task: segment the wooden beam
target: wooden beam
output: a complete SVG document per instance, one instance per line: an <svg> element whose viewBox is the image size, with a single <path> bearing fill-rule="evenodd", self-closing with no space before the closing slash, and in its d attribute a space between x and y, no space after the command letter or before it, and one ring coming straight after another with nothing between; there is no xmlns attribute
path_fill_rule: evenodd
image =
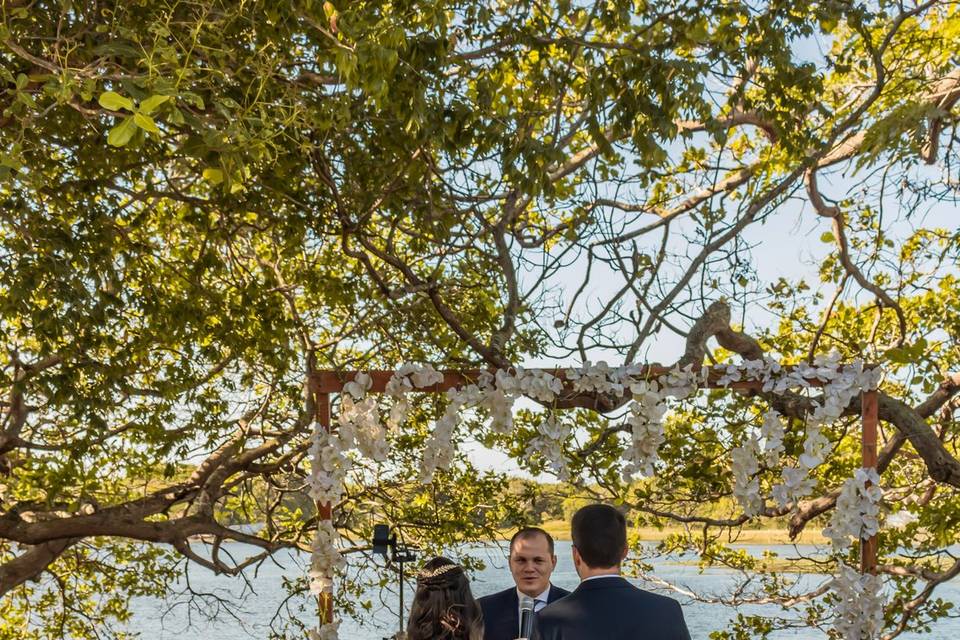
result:
<svg viewBox="0 0 960 640"><path fill-rule="evenodd" d="M329 433L332 424L331 417L330 397L329 393L316 393L316 422ZM333 587L318 594L318 607L321 626L326 623L333 622L334 611L333 602ZM332 505L328 502L317 502L318 520L332 520Z"/></svg>
<svg viewBox="0 0 960 640"><path fill-rule="evenodd" d="M311 373L311 384L315 393L340 393L344 385L354 380L358 373L364 373L370 376L372 383L369 393L383 393L389 381L396 372L391 370L347 371L322 370ZM439 371L443 376L442 382L415 391L430 393L444 392L450 389L477 382L484 373L494 375L494 370L473 369L456 371ZM724 369L710 367L707 383L699 386L703 388L724 388L759 391L762 387L762 381L744 380L723 385L716 383L725 373ZM670 373L672 368L655 365L643 365L637 375L642 378L655 379ZM562 379L566 381L566 368L537 369ZM816 387L823 386L824 381L814 378L807 380L808 384ZM788 371L793 367L785 366L784 370Z"/></svg>

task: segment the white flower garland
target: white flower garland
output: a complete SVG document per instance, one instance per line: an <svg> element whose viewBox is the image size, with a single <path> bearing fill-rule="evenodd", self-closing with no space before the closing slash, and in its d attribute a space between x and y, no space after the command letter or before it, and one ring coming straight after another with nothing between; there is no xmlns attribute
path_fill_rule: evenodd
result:
<svg viewBox="0 0 960 640"><path fill-rule="evenodd" d="M854 475L845 482L837 499L835 508L828 526L823 529L823 535L831 540L836 551L848 549L852 541L870 538L880 530L879 519L880 504L883 494L880 484L880 478L875 469L869 468L859 468Z"/></svg>
<svg viewBox="0 0 960 640"><path fill-rule="evenodd" d="M663 424L668 398L684 399L692 394L708 379L710 367L674 369L652 380L644 367L634 366L614 368L603 362L589 364L554 375L542 370L502 370L482 375L477 383L447 390L447 407L424 444L421 480L428 483L438 469L448 469L455 456L453 436L461 411L479 407L489 415L491 432L508 435L513 427L513 406L518 396L526 396L550 406L564 392L564 378L577 393L596 393L619 397L628 392L631 396L626 424L631 428L622 458L624 479L654 475L665 436ZM356 449L362 457L381 462L388 460L387 430L405 422L410 407L407 394L443 383L444 376L430 365L405 364L398 368L385 386L385 396L391 401L385 425L381 423L379 404L367 395L373 380L363 372L344 385L337 431L331 434L315 423L310 446L311 472L308 482L312 499L335 504L342 499L344 481L353 464L346 452ZM822 393L807 421L804 449L796 468L784 468L780 483L773 488L773 497L783 507L811 493L816 485L809 472L823 463L830 443L820 428L838 419L854 397L862 391L877 388L880 371L864 369L862 362L840 367L839 354L831 354L787 370L771 359L726 364L714 369L722 372L717 384L724 386L743 380L760 381L765 392L781 393L789 389L810 388L812 379L822 382ZM731 453L735 496L749 517L762 513L764 503L757 476L761 458L770 466L777 465L783 451L784 425L779 414L771 409L764 414L759 437L753 433ZM868 503L880 490L872 478L869 490L857 477L846 484L830 528L837 540L875 530L877 507ZM571 477L562 448L571 435L570 425L549 412L537 427L537 434L527 446L526 454L542 456L551 472L562 480ZM319 593L331 586L332 577L344 562L336 547L336 534L329 522L318 527L311 563L311 592ZM337 640L336 622L311 632L311 640Z"/></svg>
<svg viewBox="0 0 960 640"><path fill-rule="evenodd" d="M845 564L840 564L838 574L831 584L836 598L834 626L844 640L872 640L878 637L883 627L884 598L882 593L883 585L882 577L870 574L862 574L856 569Z"/></svg>
<svg viewBox="0 0 960 640"><path fill-rule="evenodd" d="M454 458L455 452L452 442L453 432L457 424L461 409L466 405L471 394L465 390L451 388L446 393L448 404L441 418L436 422L433 430L425 444L421 469L421 482L431 482L436 469L448 469Z"/></svg>
<svg viewBox="0 0 960 640"><path fill-rule="evenodd" d="M320 520L312 546L311 562L308 574L311 594L318 597L324 593L332 594L333 578L336 572L342 570L346 565L345 559L337 548L338 533L330 520ZM319 628L310 630L309 634L310 640L337 640L339 622L328 621Z"/></svg>

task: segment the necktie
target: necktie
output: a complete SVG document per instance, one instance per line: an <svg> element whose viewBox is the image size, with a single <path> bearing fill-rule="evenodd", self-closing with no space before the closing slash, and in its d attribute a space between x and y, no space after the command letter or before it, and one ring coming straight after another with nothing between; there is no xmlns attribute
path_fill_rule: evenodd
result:
<svg viewBox="0 0 960 640"><path fill-rule="evenodd" d="M539 612L542 608L546 606L547 603L543 600L539 599L535 599L534 604L534 612Z"/></svg>

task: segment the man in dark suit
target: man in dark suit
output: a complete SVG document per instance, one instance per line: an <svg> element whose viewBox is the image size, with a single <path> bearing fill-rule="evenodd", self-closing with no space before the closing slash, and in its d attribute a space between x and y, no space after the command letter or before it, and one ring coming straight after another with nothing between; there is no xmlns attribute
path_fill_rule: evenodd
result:
<svg viewBox="0 0 960 640"><path fill-rule="evenodd" d="M627 554L626 525L624 516L610 505L594 504L582 508L575 513L571 526L573 561L582 582L569 596L543 609L537 616L538 637L544 640L691 640L680 605L676 600L639 589L620 576L620 565Z"/></svg>
<svg viewBox="0 0 960 640"><path fill-rule="evenodd" d="M530 527L519 530L510 541L509 565L516 587L483 597L478 600L482 610L484 622L484 640L514 640L519 637L520 607L519 599L521 594L534 598L534 611L538 610L570 593L550 583L550 577L557 564L553 538L541 528Z"/></svg>

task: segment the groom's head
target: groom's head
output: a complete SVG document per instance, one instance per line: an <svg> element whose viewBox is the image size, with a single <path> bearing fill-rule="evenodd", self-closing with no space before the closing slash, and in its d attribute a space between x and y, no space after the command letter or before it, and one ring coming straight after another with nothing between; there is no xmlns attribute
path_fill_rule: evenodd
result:
<svg viewBox="0 0 960 640"><path fill-rule="evenodd" d="M544 592L550 584L550 577L557 564L553 539L545 530L535 527L530 527L519 530L511 539L510 546L509 567L519 591L531 597L535 598Z"/></svg>
<svg viewBox="0 0 960 640"><path fill-rule="evenodd" d="M575 566L581 578L598 573L608 573L618 569L627 553L626 522L623 514L611 506L602 504L591 504L580 509L574 514L571 525L572 551Z"/></svg>

